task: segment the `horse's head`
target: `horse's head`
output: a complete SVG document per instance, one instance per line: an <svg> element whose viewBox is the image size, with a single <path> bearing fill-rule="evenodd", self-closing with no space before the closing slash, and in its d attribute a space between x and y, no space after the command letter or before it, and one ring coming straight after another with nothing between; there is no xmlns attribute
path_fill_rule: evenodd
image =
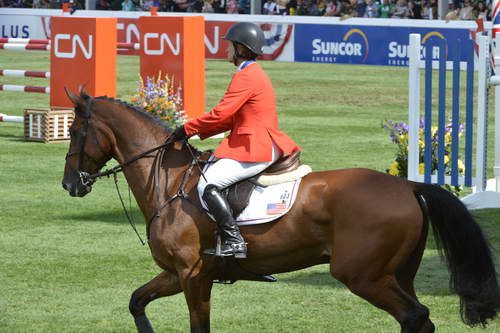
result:
<svg viewBox="0 0 500 333"><path fill-rule="evenodd" d="M66 89L66 93L75 106L75 118L73 123L69 130L71 138L68 152L66 156L66 161L62 185L64 189L68 191L71 196L83 197L91 191L93 180L88 177L91 174L98 172L111 158L111 146L109 142L106 138L104 126L93 113L94 104L95 99L85 93L82 87L77 95Z"/></svg>

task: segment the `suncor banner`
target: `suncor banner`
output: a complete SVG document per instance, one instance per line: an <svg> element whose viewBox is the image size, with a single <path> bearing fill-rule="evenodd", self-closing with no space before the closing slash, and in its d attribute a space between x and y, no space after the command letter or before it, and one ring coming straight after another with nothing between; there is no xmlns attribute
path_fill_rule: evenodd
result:
<svg viewBox="0 0 500 333"><path fill-rule="evenodd" d="M368 26L341 25L295 24L294 46L295 51L294 58L296 62L308 62L375 65L398 66L408 66L408 57L407 53L410 33L421 33L423 46L428 41L435 41L439 39L454 40L463 40L470 39L470 31L465 29L428 28L412 27ZM461 56L461 60L466 60L465 49ZM433 51L433 58L439 59L439 55ZM422 56L426 55L422 46ZM450 52L447 59L452 59Z"/></svg>

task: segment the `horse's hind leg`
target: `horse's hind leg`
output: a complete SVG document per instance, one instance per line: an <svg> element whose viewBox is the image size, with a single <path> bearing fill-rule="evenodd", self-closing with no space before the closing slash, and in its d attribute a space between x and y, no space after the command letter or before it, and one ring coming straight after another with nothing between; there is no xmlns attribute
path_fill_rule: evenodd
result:
<svg viewBox="0 0 500 333"><path fill-rule="evenodd" d="M352 292L366 300L372 304L390 313L400 324L402 333L418 333L422 332L423 327L428 319L429 312L427 308L418 302L401 288L394 276L382 276L375 281L358 277L352 281L342 281Z"/></svg>
<svg viewBox="0 0 500 333"><path fill-rule="evenodd" d="M129 305L129 309L134 318L137 329L139 333L153 333L154 331L145 313L145 309L146 305L155 299L176 294L182 291L179 280L177 275L164 271L157 276L152 280L146 284L134 291L131 297Z"/></svg>
<svg viewBox="0 0 500 333"><path fill-rule="evenodd" d="M422 232L421 237L417 246L407 261L396 273L396 277L401 288L417 302L419 302L415 292L414 285L414 280L421 262L422 257L424 252L427 236L427 232L428 224L424 222L424 228ZM431 333L435 331L435 327L429 317L426 321L419 332L425 333Z"/></svg>
<svg viewBox="0 0 500 333"><path fill-rule="evenodd" d="M353 238L347 243L337 243L334 249L330 268L332 276L342 282L355 294L392 315L401 325L401 332L408 333L418 333L425 332L424 325L428 320L429 312L427 308L421 304L406 290L400 285L395 275L389 267L401 267L404 263L397 264L394 260L403 260L395 257L396 250L387 252L387 240L382 237L378 238L373 235L375 239L383 239L382 244L375 241L368 242L364 239ZM358 256L353 256L352 252L356 249L364 249L357 252ZM406 262L410 256L406 254L404 262Z"/></svg>

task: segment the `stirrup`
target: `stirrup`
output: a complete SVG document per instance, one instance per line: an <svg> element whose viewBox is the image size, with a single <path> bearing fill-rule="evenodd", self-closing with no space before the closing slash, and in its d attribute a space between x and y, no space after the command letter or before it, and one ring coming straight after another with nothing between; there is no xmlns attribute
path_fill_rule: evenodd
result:
<svg viewBox="0 0 500 333"><path fill-rule="evenodd" d="M208 249L203 251L203 254L212 255L220 257L226 257L233 256L237 259L243 259L247 258L246 251L247 253L247 246L246 248L247 243L243 242L234 244L229 244L222 246L220 237L217 237L217 244L215 249Z"/></svg>
<svg viewBox="0 0 500 333"><path fill-rule="evenodd" d="M208 249L203 251L203 254L210 255L212 255L220 257L228 257L233 256L237 259L243 259L247 258L246 251L246 243L241 243L239 244L234 244L226 245L224 249L221 248L219 252L216 247L216 249Z"/></svg>

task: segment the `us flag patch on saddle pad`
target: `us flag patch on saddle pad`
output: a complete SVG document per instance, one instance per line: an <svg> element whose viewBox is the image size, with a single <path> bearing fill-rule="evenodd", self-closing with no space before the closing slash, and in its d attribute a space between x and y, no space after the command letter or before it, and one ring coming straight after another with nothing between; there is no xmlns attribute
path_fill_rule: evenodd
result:
<svg viewBox="0 0 500 333"><path fill-rule="evenodd" d="M267 215L273 215L280 214L286 211L287 209L287 203L283 202L279 203L273 203L267 204Z"/></svg>

